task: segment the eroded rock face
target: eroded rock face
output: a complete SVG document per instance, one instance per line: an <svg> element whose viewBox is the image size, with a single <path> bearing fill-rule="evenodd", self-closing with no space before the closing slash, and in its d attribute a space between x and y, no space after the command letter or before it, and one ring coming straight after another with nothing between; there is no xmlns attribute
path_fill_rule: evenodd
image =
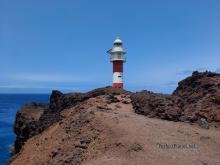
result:
<svg viewBox="0 0 220 165"><path fill-rule="evenodd" d="M19 111L17 112L14 127L14 131L16 135L16 140L14 146L14 153L18 153L22 147L25 141L31 137L39 133L38 122L43 114L44 114L45 110L48 109L48 105L44 104L34 103L30 103L25 106Z"/></svg>
<svg viewBox="0 0 220 165"><path fill-rule="evenodd" d="M173 93L172 95L168 95L156 94L151 92L145 91L139 92L131 96L132 102L134 108L136 113L139 113L151 117L155 117L175 121L182 121L195 122L199 123L200 120L203 119L207 120L209 122L220 122L220 74L210 72L206 72L200 73L195 71L191 76L179 82L177 89Z"/></svg>
<svg viewBox="0 0 220 165"><path fill-rule="evenodd" d="M209 72L205 72L201 73L197 72L194 72L191 76L179 82L177 89L174 91L172 96L176 96L181 98L183 102L184 107L183 108L184 112L182 118L182 120L198 121L201 117L205 119L209 122L220 122L220 74Z"/></svg>
<svg viewBox="0 0 220 165"><path fill-rule="evenodd" d="M175 121L179 121L179 118L182 114L182 107L181 100L177 97L173 97L166 95L161 94L157 94L147 91L143 91L132 95L131 97L133 106L136 113L145 115L149 117L155 117L163 119Z"/></svg>

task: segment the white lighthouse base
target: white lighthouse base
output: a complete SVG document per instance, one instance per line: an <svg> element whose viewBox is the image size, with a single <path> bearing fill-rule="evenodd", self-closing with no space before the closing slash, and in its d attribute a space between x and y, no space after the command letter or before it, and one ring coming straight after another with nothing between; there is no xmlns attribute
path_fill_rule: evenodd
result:
<svg viewBox="0 0 220 165"><path fill-rule="evenodd" d="M113 87L119 88L123 88L123 73L121 72L114 72L113 75Z"/></svg>

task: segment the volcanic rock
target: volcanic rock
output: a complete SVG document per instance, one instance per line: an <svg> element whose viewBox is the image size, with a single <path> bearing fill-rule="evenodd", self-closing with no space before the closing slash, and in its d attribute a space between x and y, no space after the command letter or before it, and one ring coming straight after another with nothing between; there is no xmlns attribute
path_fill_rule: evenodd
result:
<svg viewBox="0 0 220 165"><path fill-rule="evenodd" d="M208 123L215 122L220 122L220 74L209 72L200 72L202 73L195 71L197 72L193 72L192 76L189 77L179 82L177 89L174 91L172 96L176 96L181 98L183 102L183 114L181 118L183 118L180 120L189 120L194 122L195 121L197 122L202 118L206 119Z"/></svg>
<svg viewBox="0 0 220 165"><path fill-rule="evenodd" d="M39 133L38 126L38 124L37 124L39 120L44 113L47 108L48 110L48 105L44 104L36 103L30 103L25 106L19 111L17 112L14 127L14 131L16 135L16 140L14 146L14 153L18 153L22 147L25 141L31 137Z"/></svg>
<svg viewBox="0 0 220 165"><path fill-rule="evenodd" d="M175 121L179 121L179 117L181 116L182 110L180 101L178 98L169 96L168 95L158 94L153 93L148 91L143 91L132 95L131 98L134 109L136 113L145 115L149 117L155 117L159 118L164 119Z"/></svg>
<svg viewBox="0 0 220 165"><path fill-rule="evenodd" d="M197 72L193 72L192 76L189 77L179 82L178 86L172 95L157 94L147 91L143 91L133 94L131 97L132 102L135 112L141 114L151 117L153 117L175 121L194 122L199 123L202 118L206 120L209 123L220 123L220 74L209 72L202 72L204 73Z"/></svg>

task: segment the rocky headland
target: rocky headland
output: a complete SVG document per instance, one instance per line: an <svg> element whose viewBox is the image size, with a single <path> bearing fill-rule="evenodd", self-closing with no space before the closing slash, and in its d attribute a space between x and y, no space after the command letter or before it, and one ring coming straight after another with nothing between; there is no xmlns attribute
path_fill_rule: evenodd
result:
<svg viewBox="0 0 220 165"><path fill-rule="evenodd" d="M191 76L181 81L175 91L170 95L159 94L148 91L144 91L133 93L125 90L108 87L96 89L85 93L74 93L64 94L59 91L53 91L51 95L49 104L30 103L17 112L14 130L16 137L14 148L14 155L8 163L12 165L62 165L66 164L77 165L121 165L125 164L134 165L159 164L157 165L172 164L191 164L206 165L204 164L216 165L220 163L220 74L209 72L194 72ZM180 147L169 147L175 144Z"/></svg>

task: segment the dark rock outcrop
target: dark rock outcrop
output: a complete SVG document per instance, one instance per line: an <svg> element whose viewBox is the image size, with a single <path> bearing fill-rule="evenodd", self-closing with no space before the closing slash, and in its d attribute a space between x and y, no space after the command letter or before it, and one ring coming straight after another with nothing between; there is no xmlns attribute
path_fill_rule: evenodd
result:
<svg viewBox="0 0 220 165"><path fill-rule="evenodd" d="M155 117L175 121L180 121L193 122L200 123L201 119L203 119L210 123L215 122L220 122L220 74L210 72L206 72L200 73L196 71L189 77L179 82L178 86L172 95L155 94L155 93L144 91L136 93L131 96L132 102L134 108L136 113L142 114L151 117Z"/></svg>
<svg viewBox="0 0 220 165"><path fill-rule="evenodd" d="M26 140L35 135L39 133L39 131L38 124L40 119L44 113L47 108L48 110L48 105L44 104L34 103L30 103L25 106L19 111L17 112L14 127L14 131L16 135L16 140L14 144L14 153L18 153L24 144Z"/></svg>
<svg viewBox="0 0 220 165"><path fill-rule="evenodd" d="M53 90L50 99L50 111L53 112L57 112L75 105L80 102L84 101L90 98L99 96L104 95L109 95L107 96L114 98L111 96L122 94L131 94L131 92L121 89L110 87L112 86L108 86L103 88L98 88L94 90L90 91L86 93L74 93L64 94L59 91Z"/></svg>
<svg viewBox="0 0 220 165"><path fill-rule="evenodd" d="M182 104L181 100L177 97L173 97L166 95L161 94L157 94L147 91L143 91L132 95L131 97L133 106L136 113L145 115L149 117L155 117L163 119L175 121L179 121L179 117L181 116L182 112Z"/></svg>
<svg viewBox="0 0 220 165"><path fill-rule="evenodd" d="M173 92L172 96L180 97L182 100L184 106L183 107L184 112L181 118L181 120L188 120L194 122L196 122L202 118L203 118L209 122L220 122L220 74L209 72L202 72L204 73L197 72L193 72L192 76L189 77L179 82L177 89Z"/></svg>

